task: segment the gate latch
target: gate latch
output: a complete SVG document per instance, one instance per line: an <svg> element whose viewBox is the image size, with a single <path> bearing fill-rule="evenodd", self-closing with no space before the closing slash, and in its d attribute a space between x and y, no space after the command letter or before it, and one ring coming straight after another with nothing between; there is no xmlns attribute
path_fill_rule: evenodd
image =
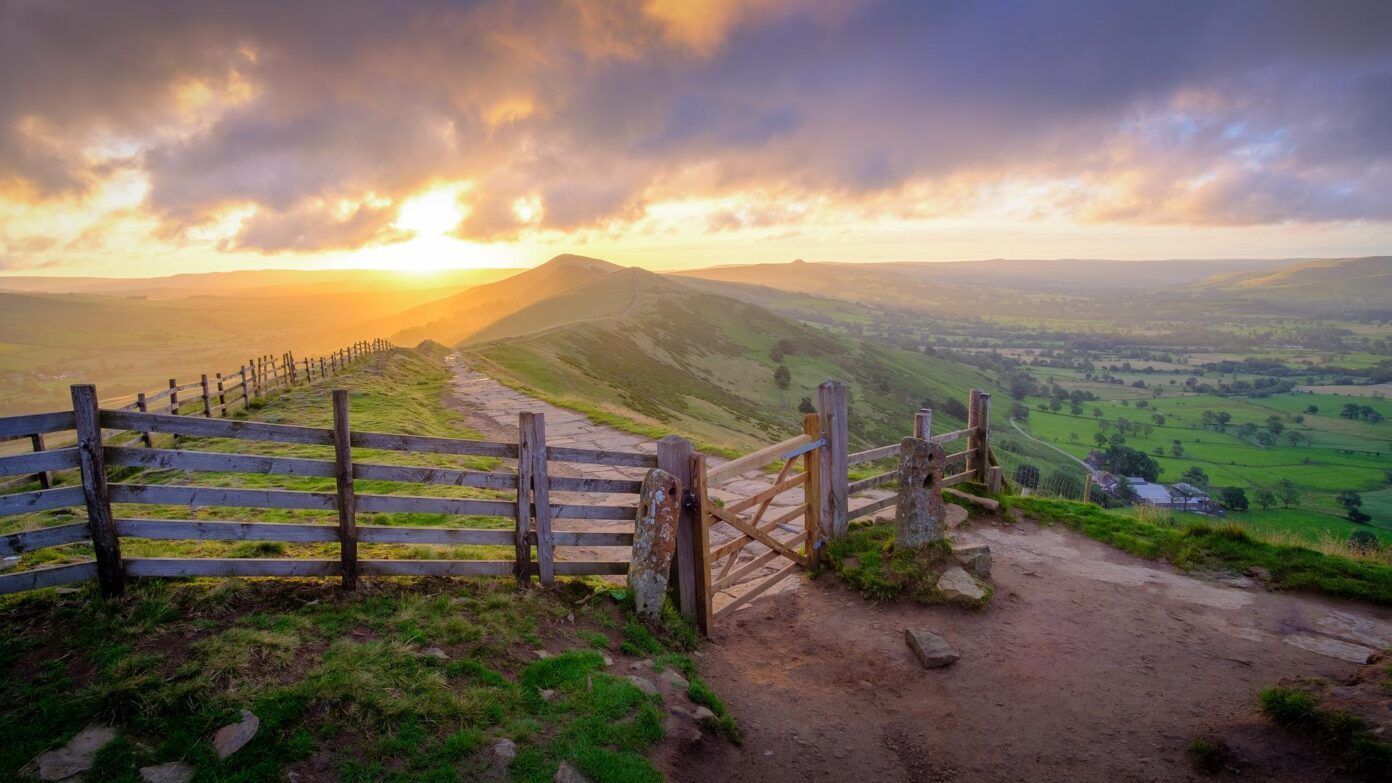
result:
<svg viewBox="0 0 1392 783"><path fill-rule="evenodd" d="M685 510L696 510L699 506L699 502L696 493L690 489L683 489L682 502L682 508Z"/></svg>

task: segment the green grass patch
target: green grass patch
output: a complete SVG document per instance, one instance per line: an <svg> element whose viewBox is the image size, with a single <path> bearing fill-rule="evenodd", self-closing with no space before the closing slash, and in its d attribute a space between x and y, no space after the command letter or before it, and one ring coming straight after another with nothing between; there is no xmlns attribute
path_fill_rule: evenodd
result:
<svg viewBox="0 0 1392 783"><path fill-rule="evenodd" d="M946 540L914 549L896 548L894 541L895 529L893 524L862 522L852 524L846 537L829 542L827 551L833 571L860 593L875 600L887 600L906 595L923 604L938 604L949 601L937 588L937 580L945 570L953 565L951 544ZM980 608L988 604L993 594L990 585L985 585L986 595L981 601L971 604L971 608Z"/></svg>
<svg viewBox="0 0 1392 783"><path fill-rule="evenodd" d="M1262 711L1275 722L1292 730L1306 734L1336 754L1348 771L1375 780L1385 780L1392 776L1392 745L1375 735L1366 721L1351 712L1323 707L1316 695L1296 688L1274 687L1262 691L1259 696Z"/></svg>

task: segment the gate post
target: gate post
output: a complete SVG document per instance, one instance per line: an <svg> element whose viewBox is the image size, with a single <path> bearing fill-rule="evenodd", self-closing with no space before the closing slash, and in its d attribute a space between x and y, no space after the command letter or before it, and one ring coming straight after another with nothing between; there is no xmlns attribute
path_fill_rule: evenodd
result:
<svg viewBox="0 0 1392 783"><path fill-rule="evenodd" d="M351 437L348 394L347 390L337 389L332 391L333 435L341 559L342 587L347 590L356 590L358 574L356 514L356 502L351 449Z"/></svg>
<svg viewBox="0 0 1392 783"><path fill-rule="evenodd" d="M696 507L691 549L687 550L691 555L695 573L695 593L697 606L696 625L702 635L709 637L713 622L713 596L712 592L709 535L708 488L706 482L706 469L705 456L696 452L690 459L691 490L695 495Z"/></svg>
<svg viewBox="0 0 1392 783"><path fill-rule="evenodd" d="M84 495L88 514L89 531L92 538L100 588L102 595L109 598L121 595L124 589L124 573L120 549L112 512L106 475L100 417L95 387L91 385L73 385L71 391Z"/></svg>
<svg viewBox="0 0 1392 783"><path fill-rule="evenodd" d="M542 413L522 412L520 416L521 437L524 444L522 451L530 455L530 479L535 527L539 579L541 584L548 587L554 584L554 556L549 497L549 484L544 417Z"/></svg>
<svg viewBox="0 0 1392 783"><path fill-rule="evenodd" d="M826 446L824 445L804 453L804 472L807 478L804 488L804 527L806 535L806 551L809 567L815 570L819 565L823 543L821 519L823 500L823 467L825 463ZM814 441L822 438L821 419L817 413L807 413L804 418L804 434Z"/></svg>
<svg viewBox="0 0 1392 783"><path fill-rule="evenodd" d="M821 418L821 432L826 441L823 464L822 496L820 520L830 539L839 539L846 534L848 527L848 491L849 487L848 438L848 387L840 381L830 380L818 386L817 411Z"/></svg>
<svg viewBox="0 0 1392 783"><path fill-rule="evenodd" d="M686 501L688 497L694 498L692 475L692 457L694 449L690 441L669 434L657 442L657 467L673 475L684 489L677 525L676 554L672 565L673 573L670 583L676 589L679 610L683 616L690 620L697 620L698 605L696 561L694 557L694 530L696 506Z"/></svg>

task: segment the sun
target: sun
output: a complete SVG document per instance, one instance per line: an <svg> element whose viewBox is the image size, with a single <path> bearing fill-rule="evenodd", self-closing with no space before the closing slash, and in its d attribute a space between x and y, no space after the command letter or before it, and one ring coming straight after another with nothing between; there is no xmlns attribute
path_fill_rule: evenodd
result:
<svg viewBox="0 0 1392 783"><path fill-rule="evenodd" d="M397 228L413 232L419 237L438 237L447 235L456 228L465 215L459 201L459 188L455 186L445 186L436 188L404 201L399 209L395 224Z"/></svg>

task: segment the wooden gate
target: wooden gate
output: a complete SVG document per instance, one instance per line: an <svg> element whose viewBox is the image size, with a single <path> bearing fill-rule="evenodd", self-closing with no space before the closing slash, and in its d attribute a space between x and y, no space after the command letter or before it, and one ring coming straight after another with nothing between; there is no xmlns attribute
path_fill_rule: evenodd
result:
<svg viewBox="0 0 1392 783"><path fill-rule="evenodd" d="M698 627L707 634L717 619L724 617L802 568L813 567L817 562L821 509L822 460L825 442L821 436L821 422L818 414L806 414L803 434L709 469L704 455L693 456L691 490L698 505L695 548L702 560L697 563ZM711 489L779 461L784 463L770 485L752 494L722 502L711 496ZM770 514L775 498L798 490L803 492L802 500ZM716 596L738 586L744 588L716 610ZM749 548L763 550L742 564L740 556ZM772 568L772 573L755 576Z"/></svg>

